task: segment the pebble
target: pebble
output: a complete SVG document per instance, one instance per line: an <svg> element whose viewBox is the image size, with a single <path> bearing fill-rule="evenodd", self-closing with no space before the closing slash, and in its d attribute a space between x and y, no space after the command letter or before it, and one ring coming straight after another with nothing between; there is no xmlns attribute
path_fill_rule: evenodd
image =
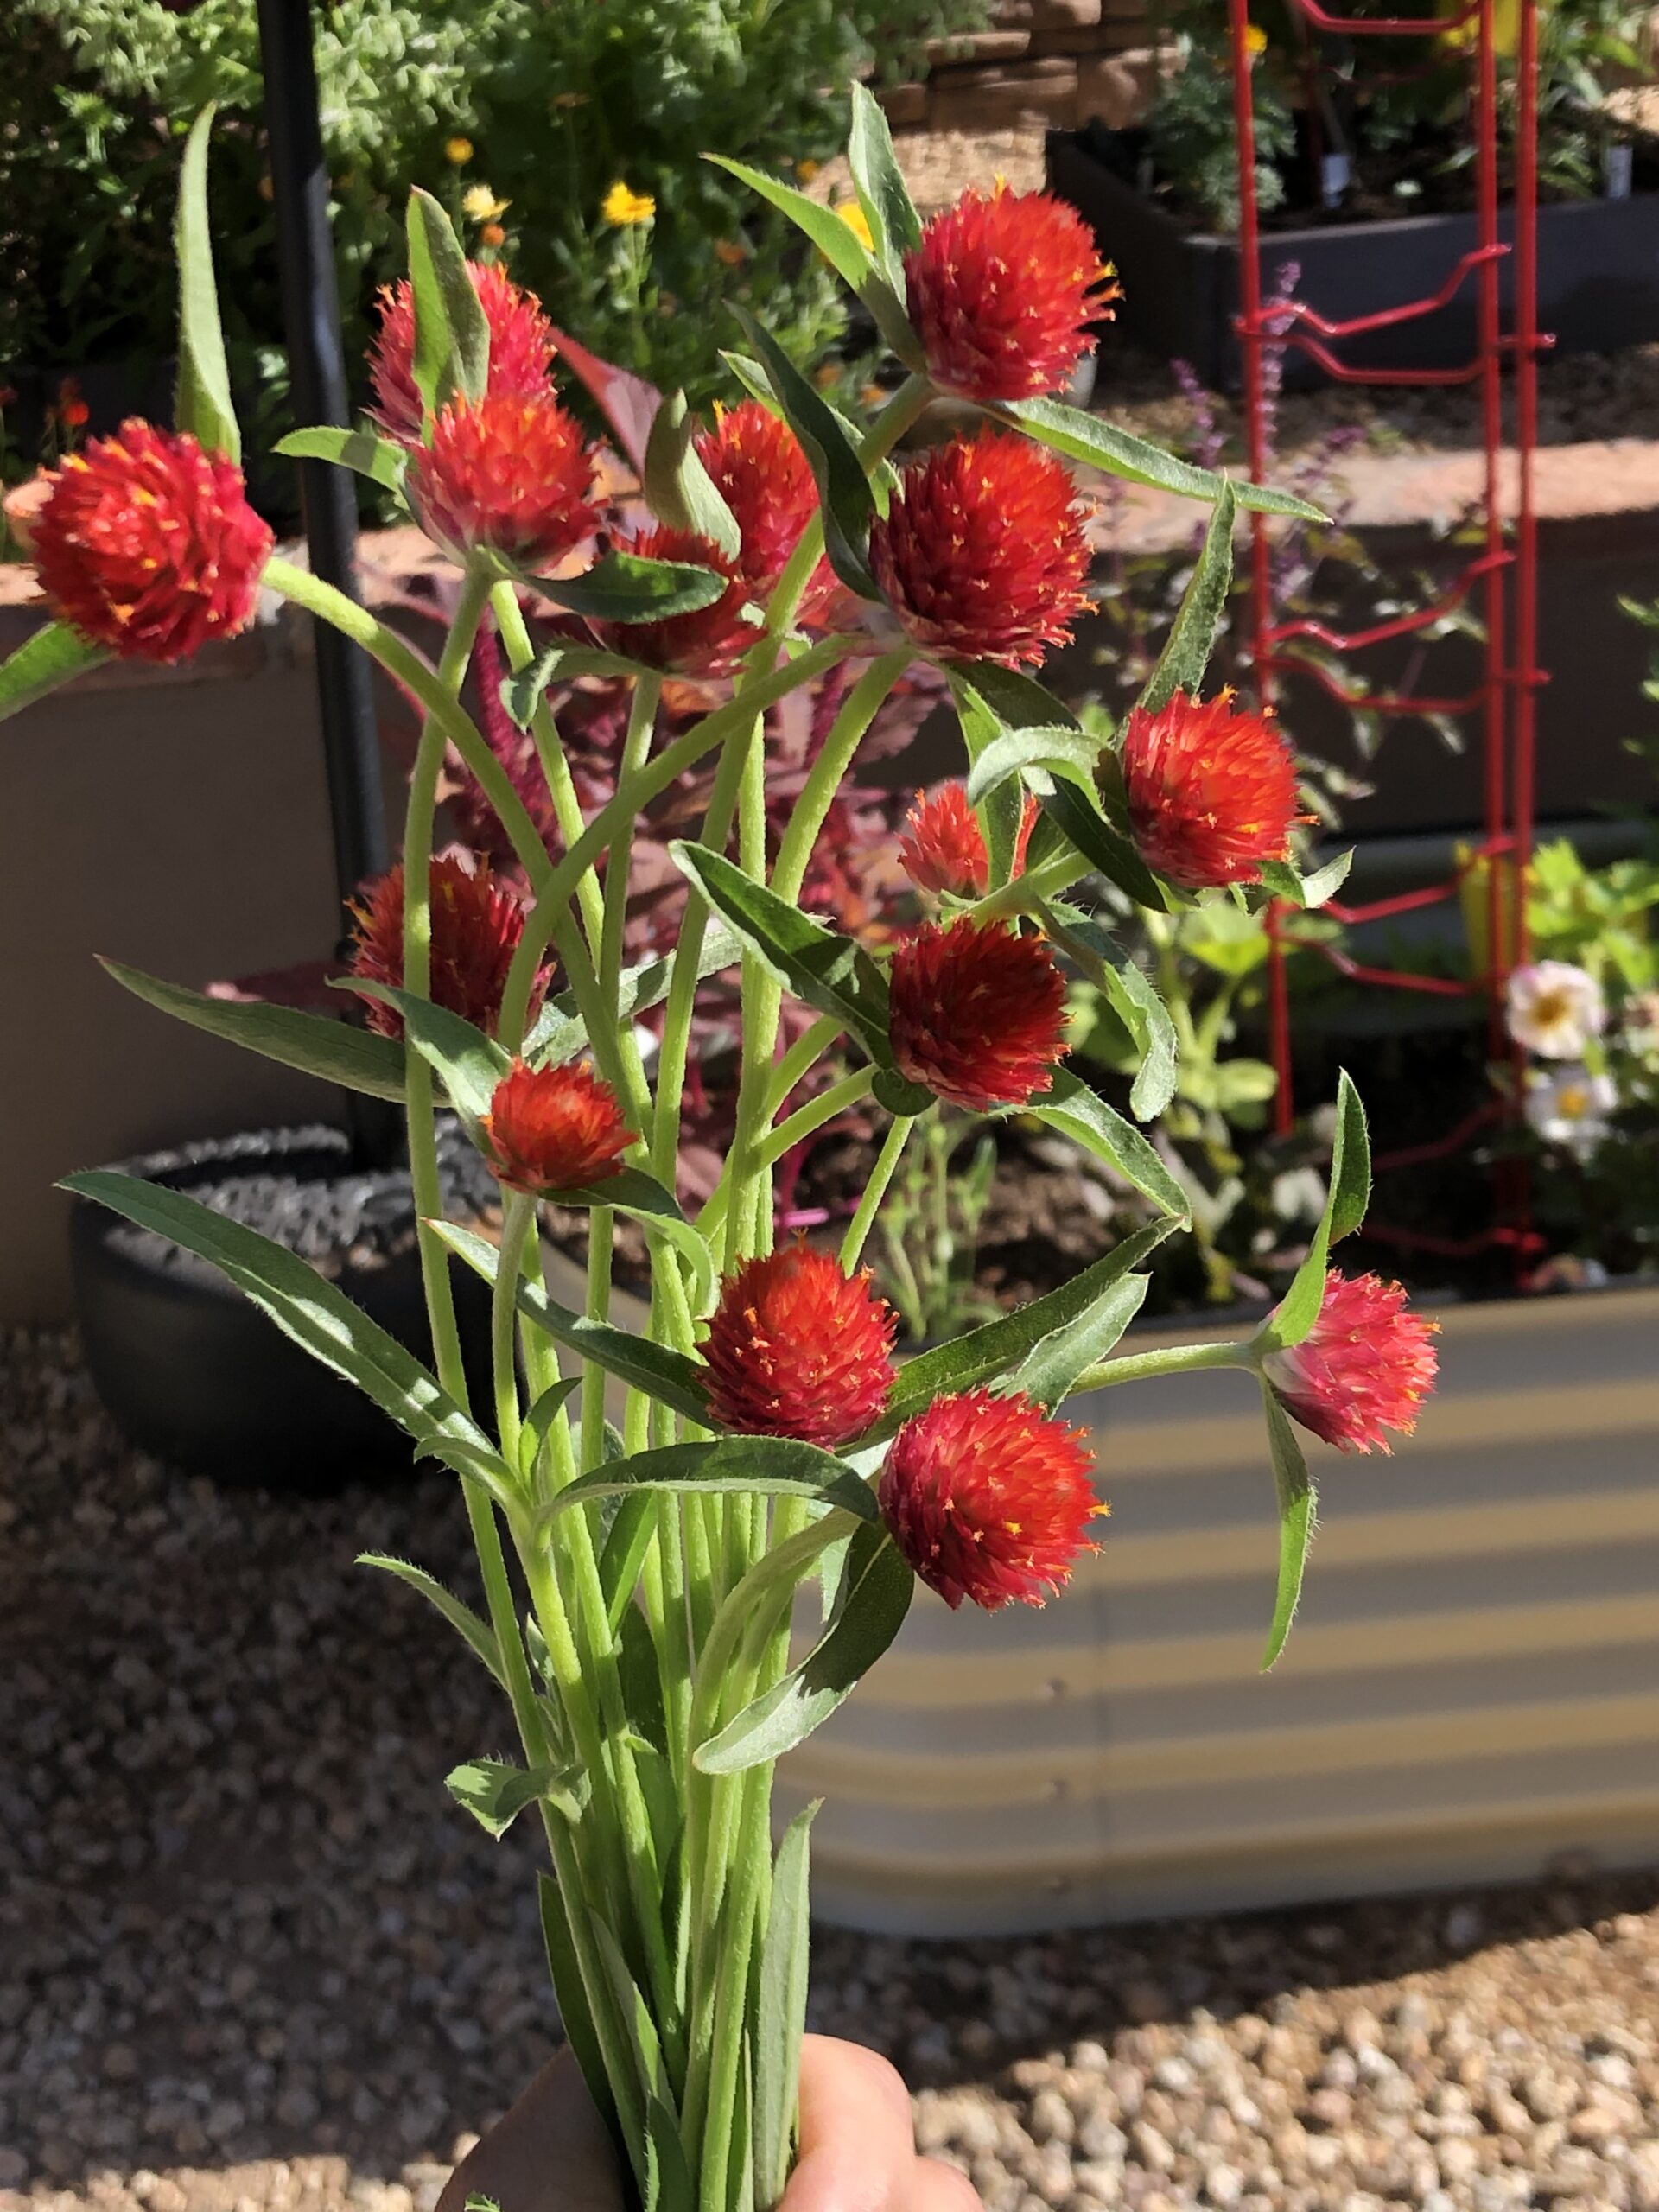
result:
<svg viewBox="0 0 1659 2212"><path fill-rule="evenodd" d="M6 2212L431 2212L452 2163L543 2061L555 2029L537 1921L534 1839L516 1830L493 1845L446 1798L441 1777L458 1759L498 1751L505 1728L494 1686L408 1592L352 1565L367 1549L409 1557L475 1599L463 1514L442 1473L319 1501L187 1483L119 1442L92 1396L67 1335L0 1341L0 1673L24 1719L0 1774L0 1832L16 1840L0 1897L0 2184ZM816 1931L811 2024L884 2048L912 2081L920 2145L970 2174L988 2212L1659 2212L1659 1878L1557 1865L1529 1888L943 1945Z"/></svg>

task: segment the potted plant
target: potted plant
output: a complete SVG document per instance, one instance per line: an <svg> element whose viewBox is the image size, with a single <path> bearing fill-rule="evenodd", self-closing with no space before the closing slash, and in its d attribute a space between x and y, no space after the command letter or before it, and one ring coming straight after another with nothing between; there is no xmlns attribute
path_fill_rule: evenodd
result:
<svg viewBox="0 0 1659 2212"><path fill-rule="evenodd" d="M658 409L646 458L650 528L572 570L593 530L594 455L547 380L523 387L441 207L418 193L410 205L409 416L370 431L300 432L301 448L378 473L453 557L463 581L435 672L377 619L276 555L246 502L206 256L188 226L179 432L133 424L57 478L31 527L33 553L60 618L0 671L0 704L14 709L110 652L164 659L246 623L260 583L364 643L424 709L405 832L400 928L368 932L387 972L350 981L400 1019L358 1062L401 1060L434 1370L296 1254L181 1192L105 1170L72 1176L71 1189L206 1257L457 1474L485 1583L483 1614L396 1561L504 1687L523 1758L468 1761L448 1785L492 1834L533 1813L549 1841L541 1915L566 2035L645 2205L771 2206L791 2168L805 1986L808 1815L771 1836L772 1767L836 1707L902 1626L918 1577L952 1604L1038 1603L1090 1551L1099 1512L1088 1436L1058 1416L1067 1396L1148 1372L1145 1357L1111 1357L1147 1286L1137 1264L1186 1222L1186 1195L1147 1133L1173 1085L1168 1010L1067 893L1096 874L1147 912L1179 914L1211 889L1318 900L1292 856L1295 772L1276 730L1198 687L1229 579L1236 505L1306 513L1305 502L1192 467L1052 399L1084 349L1096 270L1074 216L1043 198L971 194L923 230L874 100L855 92L850 163L872 243L784 182L744 171L867 302L906 375L860 440L757 321L734 366L755 391L759 469L672 397ZM915 1126L938 1104L1030 1121L1097 1158L1156 1209L1148 1229L1071 1281L894 1368L893 1318L859 1263ZM1283 1299L1249 1334L1160 1360L1161 1373L1239 1370L1260 1395L1281 1533L1268 1657L1288 1634L1314 1514L1297 1427L1366 1446L1410 1423L1434 1375L1431 1329L1393 1285L1332 1268L1332 1247L1363 1221L1370 1178L1363 1112L1340 1084L1326 1201ZM881 698L919 658L950 689L972 766L960 805L916 825L917 861L941 910L878 955L804 908L816 837ZM1088 732L1028 673L1079 611L1090 552L1066 461L1079 456L1208 502L1212 520L1173 639L1116 742ZM614 790L551 858L525 801L459 697L469 649L487 603L555 809L569 772L544 695L555 677L626 673L632 698ZM476 906L457 960L436 960L435 791L452 745L505 830L531 888L501 975L501 934ZM630 843L641 809L703 759L715 765L701 832L671 849L690 890L665 974L662 1035L648 1053L635 1022L648 983L623 957ZM740 969L734 1135L718 1184L693 1217L675 1190L696 985L705 956ZM804 1135L866 1101L881 1134L867 1185L835 1244L775 1243L774 1167ZM847 658L863 661L769 850L760 726L766 709ZM1079 977L1106 995L1142 1043L1128 1115L1065 1065L1068 993ZM502 1195L497 1243L447 1213L434 1116L445 1099ZM220 1003L210 1019L251 1047L341 1068L338 1023ZM544 1200L588 1219L583 1311L549 1294L534 1230ZM490 1389L471 1393L452 1310L455 1264L480 1277L491 1296ZM938 386L978 404L983 425L893 468L887 455ZM639 1225L651 1284L644 1335L611 1319L617 1217ZM725 671L732 693L671 737L656 726L668 682ZM537 658L517 617L528 583L570 618L566 640ZM788 1624L798 1592L824 1593L812 1649L792 1663ZM780 1050L784 999L809 1010L805 1029ZM458 998L489 974L493 1022ZM199 1020L188 993L134 979ZM833 1079L794 1103L821 1058ZM545 995L550 954L570 995Z"/></svg>
<svg viewBox="0 0 1659 2212"><path fill-rule="evenodd" d="M1435 309L1334 344L1338 359L1382 370L1460 367L1477 352L1477 276L1465 262L1481 242L1474 207L1472 79L1466 34L1427 22L1421 41L1358 37L1325 42L1306 28L1294 0L1254 14L1255 167L1264 293L1278 265L1297 264L1306 303L1332 323L1431 298ZM1124 333L1163 358L1186 360L1211 390L1236 389L1241 371L1233 322L1240 309L1237 163L1226 14L1204 0L1178 0L1157 18L1170 60L1155 79L1145 124L1117 132L1099 124L1047 136L1048 182L1085 215L1122 279ZM1610 350L1659 337L1659 285L1649 250L1659 203L1659 143L1600 105L1611 86L1644 72L1645 9L1603 0L1568 0L1540 11L1538 315L1557 353ZM1513 170L1514 22L1509 22L1502 99L1492 118L1506 178ZM1300 347L1290 347L1285 372L1297 385L1321 383L1327 372ZM1502 313L1513 311L1513 257L1497 263Z"/></svg>

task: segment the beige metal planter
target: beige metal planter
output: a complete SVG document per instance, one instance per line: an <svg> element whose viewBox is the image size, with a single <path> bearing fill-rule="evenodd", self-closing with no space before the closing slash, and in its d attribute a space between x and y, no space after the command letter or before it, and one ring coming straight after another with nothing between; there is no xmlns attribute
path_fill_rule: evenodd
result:
<svg viewBox="0 0 1659 2212"><path fill-rule="evenodd" d="M785 1800L824 1796L813 1839L816 1909L830 1922L910 1933L1000 1931L1526 1875L1563 1850L1625 1865L1659 1857L1659 1287L1453 1310L1446 1314L1441 1386L1414 1438L1391 1460L1309 1451L1323 1503L1301 1616L1277 1670L1258 1675L1276 1554L1271 1488L1258 1405L1248 1377L1219 1372L1128 1386L1071 1408L1096 1428L1103 1487L1114 1507L1101 1554L1046 1611L955 1615L923 1592L899 1642L841 1713L786 1763Z"/></svg>

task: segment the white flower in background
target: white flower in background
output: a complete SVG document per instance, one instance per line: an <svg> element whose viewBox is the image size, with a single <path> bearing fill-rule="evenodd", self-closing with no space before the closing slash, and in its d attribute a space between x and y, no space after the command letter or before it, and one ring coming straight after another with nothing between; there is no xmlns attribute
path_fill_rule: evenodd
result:
<svg viewBox="0 0 1659 2212"><path fill-rule="evenodd" d="M1545 960L1516 969L1508 980L1507 1017L1510 1035L1523 1047L1549 1059L1577 1060L1581 1058L1590 1039L1602 1033L1606 1013L1599 984L1584 969L1569 963Z"/></svg>
<svg viewBox="0 0 1659 2212"><path fill-rule="evenodd" d="M1618 1103L1612 1080L1605 1074L1594 1074L1580 1064L1550 1072L1533 1071L1524 1099L1528 1122L1545 1142L1569 1148L1581 1159L1588 1155L1608 1132L1608 1116Z"/></svg>
<svg viewBox="0 0 1659 2212"><path fill-rule="evenodd" d="M1624 1042L1644 1066L1659 1071L1659 989L1637 994L1625 1002L1622 1017Z"/></svg>

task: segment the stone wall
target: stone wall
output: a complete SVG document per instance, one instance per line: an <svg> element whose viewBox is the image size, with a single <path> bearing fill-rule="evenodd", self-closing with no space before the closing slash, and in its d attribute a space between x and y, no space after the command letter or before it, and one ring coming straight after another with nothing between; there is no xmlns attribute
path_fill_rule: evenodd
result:
<svg viewBox="0 0 1659 2212"><path fill-rule="evenodd" d="M894 132L911 130L976 131L1046 127L1074 128L1098 115L1117 128L1133 118L1125 110L1145 78L1148 35L1146 0L1001 0L991 29L937 46L927 81L892 87L882 98ZM1123 56L1136 57L1126 69Z"/></svg>

